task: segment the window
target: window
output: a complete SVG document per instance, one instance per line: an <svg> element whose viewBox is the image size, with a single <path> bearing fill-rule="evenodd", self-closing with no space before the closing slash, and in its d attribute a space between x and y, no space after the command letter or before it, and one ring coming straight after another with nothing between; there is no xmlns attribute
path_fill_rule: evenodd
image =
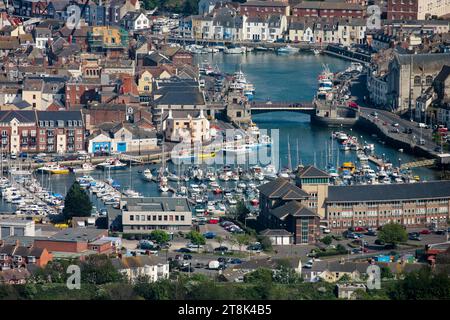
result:
<svg viewBox="0 0 450 320"><path fill-rule="evenodd" d="M414 79L414 85L420 85L421 83L421 77L419 76L415 76Z"/></svg>
<svg viewBox="0 0 450 320"><path fill-rule="evenodd" d="M134 215L130 215L130 221L134 221Z"/></svg>
<svg viewBox="0 0 450 320"><path fill-rule="evenodd" d="M426 79L426 84L427 86L431 86L433 81L433 77L431 76L427 76Z"/></svg>

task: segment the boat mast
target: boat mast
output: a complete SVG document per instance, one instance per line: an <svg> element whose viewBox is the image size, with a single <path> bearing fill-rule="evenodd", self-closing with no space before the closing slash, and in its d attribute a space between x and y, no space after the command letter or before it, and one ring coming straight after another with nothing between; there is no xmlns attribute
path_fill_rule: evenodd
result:
<svg viewBox="0 0 450 320"><path fill-rule="evenodd" d="M289 138L289 134L288 136L287 142L288 144L288 167L289 171L292 171L291 154L290 143Z"/></svg>

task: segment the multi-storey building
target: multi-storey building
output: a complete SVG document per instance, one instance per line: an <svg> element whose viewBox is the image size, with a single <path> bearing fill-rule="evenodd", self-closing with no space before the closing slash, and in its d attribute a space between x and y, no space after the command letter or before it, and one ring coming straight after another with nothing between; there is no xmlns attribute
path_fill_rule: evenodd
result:
<svg viewBox="0 0 450 320"><path fill-rule="evenodd" d="M69 111L47 112L37 112L38 145L39 151L52 153L53 152L61 153L81 151L85 149L84 137L85 137L84 123L81 111Z"/></svg>
<svg viewBox="0 0 450 320"><path fill-rule="evenodd" d="M338 2L316 1L304 1L293 7L292 11L292 15L296 17L313 17L336 18L363 18L365 15L365 7L359 4L352 3Z"/></svg>
<svg viewBox="0 0 450 320"><path fill-rule="evenodd" d="M276 1L247 1L247 2L240 4L239 13L248 17L255 17L257 16L262 17L267 17L270 15L279 15L290 16L290 6L286 2Z"/></svg>
<svg viewBox="0 0 450 320"><path fill-rule="evenodd" d="M342 230L355 226L378 227L391 222L401 224L408 227L431 225L446 225L449 217L450 199L450 181L427 182L408 184L376 185L338 186L329 186L328 195L325 201L327 219L330 227L335 230Z"/></svg>
<svg viewBox="0 0 450 320"><path fill-rule="evenodd" d="M169 232L180 231L189 231L192 225L192 212L189 203L186 198L150 197L152 198L125 198L121 200L122 219L123 233L150 233L154 230L161 229Z"/></svg>
<svg viewBox="0 0 450 320"><path fill-rule="evenodd" d="M450 0L387 0L387 18L390 20L400 19L401 20L413 20L417 19L421 20L440 17L446 15L450 13Z"/></svg>
<svg viewBox="0 0 450 320"><path fill-rule="evenodd" d="M10 111L0 111L0 126L1 142L2 152L7 153L32 152L38 151L36 120L36 111L16 111L12 110Z"/></svg>
<svg viewBox="0 0 450 320"><path fill-rule="evenodd" d="M259 223L266 228L278 230L283 229L289 231L293 236L293 242L296 244L310 244L315 243L320 235L319 225L320 217L310 208L315 206L311 204L316 201L312 195L291 183L287 179L279 178L259 187L260 195L260 213L258 217Z"/></svg>

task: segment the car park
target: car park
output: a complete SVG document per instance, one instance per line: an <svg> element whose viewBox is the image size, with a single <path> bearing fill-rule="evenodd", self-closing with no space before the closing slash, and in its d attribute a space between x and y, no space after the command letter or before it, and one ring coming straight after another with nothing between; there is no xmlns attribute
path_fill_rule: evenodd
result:
<svg viewBox="0 0 450 320"><path fill-rule="evenodd" d="M377 236L377 232L374 230L369 230L366 234L366 235L371 236Z"/></svg>
<svg viewBox="0 0 450 320"><path fill-rule="evenodd" d="M409 240L420 241L421 241L421 239L419 235L415 234L409 234L408 237Z"/></svg>
<svg viewBox="0 0 450 320"><path fill-rule="evenodd" d="M308 268L308 269L312 268L313 264L312 262L308 262L303 265L304 268Z"/></svg>

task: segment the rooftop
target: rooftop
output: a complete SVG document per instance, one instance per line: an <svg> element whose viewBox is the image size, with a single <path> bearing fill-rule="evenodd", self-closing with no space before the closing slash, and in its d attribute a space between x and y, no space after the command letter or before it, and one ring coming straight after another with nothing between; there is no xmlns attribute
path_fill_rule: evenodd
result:
<svg viewBox="0 0 450 320"><path fill-rule="evenodd" d="M180 198L158 197L148 197L146 198L124 198L123 201L126 202L125 211L141 211L166 212L170 211L179 212L190 212L191 210L189 203L186 198Z"/></svg>
<svg viewBox="0 0 450 320"><path fill-rule="evenodd" d="M344 186L330 186L328 194L327 202L342 202L389 201L412 200L443 198L450 198L450 181L435 181L431 182L426 182L406 184L370 185Z"/></svg>

